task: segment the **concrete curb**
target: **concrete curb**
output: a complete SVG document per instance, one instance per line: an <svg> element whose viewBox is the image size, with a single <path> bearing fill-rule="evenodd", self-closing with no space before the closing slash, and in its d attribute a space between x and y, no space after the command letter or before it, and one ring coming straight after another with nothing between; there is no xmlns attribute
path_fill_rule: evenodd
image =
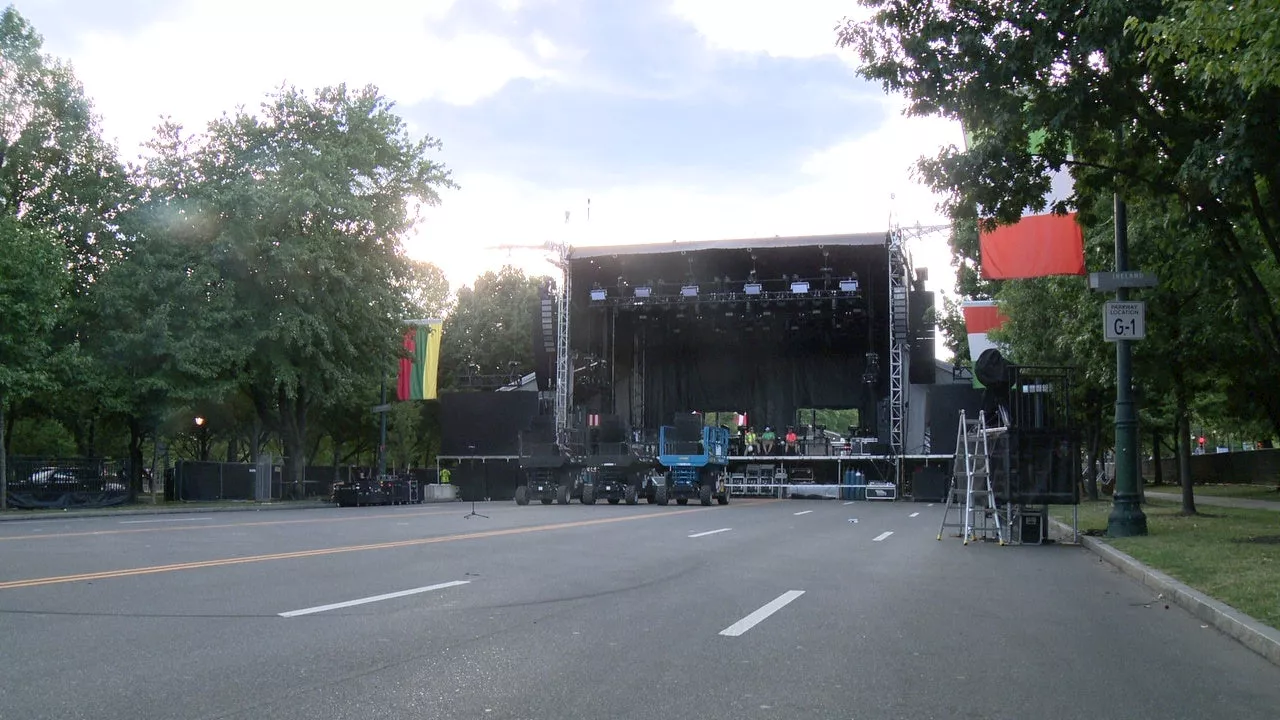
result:
<svg viewBox="0 0 1280 720"><path fill-rule="evenodd" d="M1081 535L1079 540L1083 546L1144 586L1163 594L1164 598L1185 609L1198 619L1212 626L1257 653L1276 666L1280 666L1280 631L1265 625L1230 606L1200 592L1165 574L1149 567L1130 556L1095 538ZM1070 526L1051 518L1050 525L1069 538L1073 532Z"/></svg>
<svg viewBox="0 0 1280 720"><path fill-rule="evenodd" d="M0 524L11 522L89 518L159 515L196 514L231 512L253 512L287 510L313 510L339 508L336 504L325 502L288 501L275 503L247 503L243 506L226 506L204 507L197 505L187 505L172 507L149 507L144 505L122 509L87 509L58 512L39 510L34 511L18 510L11 510L0 513ZM424 500L423 504L436 504L459 501L455 500L436 501Z"/></svg>

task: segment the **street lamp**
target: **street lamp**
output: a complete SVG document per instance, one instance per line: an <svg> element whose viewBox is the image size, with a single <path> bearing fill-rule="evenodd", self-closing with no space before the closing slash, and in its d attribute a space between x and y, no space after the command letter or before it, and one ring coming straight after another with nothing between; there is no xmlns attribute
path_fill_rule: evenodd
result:
<svg viewBox="0 0 1280 720"><path fill-rule="evenodd" d="M194 422L197 427L198 459L203 462L208 461L208 430L206 426L206 419L201 416L194 417Z"/></svg>

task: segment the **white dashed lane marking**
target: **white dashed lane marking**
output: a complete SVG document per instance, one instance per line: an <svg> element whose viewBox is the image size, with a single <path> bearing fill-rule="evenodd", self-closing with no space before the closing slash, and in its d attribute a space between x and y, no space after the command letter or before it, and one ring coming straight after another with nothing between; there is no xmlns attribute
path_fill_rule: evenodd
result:
<svg viewBox="0 0 1280 720"><path fill-rule="evenodd" d="M279 613L280 617L290 618L323 612L408 596L467 584L471 581L453 581L444 583L374 596L365 598Z"/></svg>
<svg viewBox="0 0 1280 720"><path fill-rule="evenodd" d="M723 636L734 637L740 636L802 595L806 591L796 590L790 590L718 633Z"/></svg>

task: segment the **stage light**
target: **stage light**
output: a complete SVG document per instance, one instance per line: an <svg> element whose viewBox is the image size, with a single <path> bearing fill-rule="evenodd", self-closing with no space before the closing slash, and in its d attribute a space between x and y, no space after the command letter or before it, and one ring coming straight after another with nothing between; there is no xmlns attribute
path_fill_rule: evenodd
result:
<svg viewBox="0 0 1280 720"><path fill-rule="evenodd" d="M762 292L762 284L753 282L744 285L744 293L747 295L760 295Z"/></svg>
<svg viewBox="0 0 1280 720"><path fill-rule="evenodd" d="M807 281L791 282L791 292L795 294L807 294L811 288Z"/></svg>
<svg viewBox="0 0 1280 720"><path fill-rule="evenodd" d="M638 298L647 298L651 297L652 289L650 286L638 286L634 288L634 296Z"/></svg>
<svg viewBox="0 0 1280 720"><path fill-rule="evenodd" d="M607 290L600 288L596 289L592 289L590 292L590 296L592 301L602 301L606 299L607 295Z"/></svg>
<svg viewBox="0 0 1280 720"><path fill-rule="evenodd" d="M686 298L691 297L697 297L699 290L698 285L686 285L681 288L681 296Z"/></svg>
<svg viewBox="0 0 1280 720"><path fill-rule="evenodd" d="M842 292L857 292L859 289L859 281L855 279L840 280L839 287Z"/></svg>

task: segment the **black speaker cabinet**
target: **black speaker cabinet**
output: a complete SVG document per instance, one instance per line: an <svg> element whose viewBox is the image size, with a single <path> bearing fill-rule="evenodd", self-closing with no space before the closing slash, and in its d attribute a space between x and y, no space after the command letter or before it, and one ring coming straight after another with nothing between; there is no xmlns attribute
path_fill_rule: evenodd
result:
<svg viewBox="0 0 1280 720"><path fill-rule="evenodd" d="M1022 544L1041 545L1047 536L1046 522L1046 513L1041 510L1030 510L1024 509L1020 512L1017 526L1019 531L1019 540Z"/></svg>
<svg viewBox="0 0 1280 720"><path fill-rule="evenodd" d="M946 502L946 496L948 475L944 466L938 465L917 468L912 474L912 499L916 502Z"/></svg>

